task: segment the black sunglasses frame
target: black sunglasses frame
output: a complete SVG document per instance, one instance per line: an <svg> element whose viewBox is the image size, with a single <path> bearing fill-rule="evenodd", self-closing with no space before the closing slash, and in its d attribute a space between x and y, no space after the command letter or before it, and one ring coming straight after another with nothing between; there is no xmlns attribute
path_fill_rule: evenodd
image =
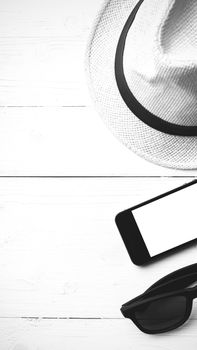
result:
<svg viewBox="0 0 197 350"><path fill-rule="evenodd" d="M143 332L149 334L155 334L167 332L177 328L184 324L188 319L191 313L193 303L193 299L197 298L197 286L193 287L187 287L197 281L197 264L191 265L176 271L164 277L155 283L148 289L142 294L126 303L122 305L121 310L122 314L127 318L131 319L136 326ZM173 325L165 328L154 330L147 329L142 326L138 321L135 316L135 311L144 304L159 300L165 299L171 297L175 297L177 296L181 296L185 297L186 303L186 308L185 313L180 321Z"/></svg>

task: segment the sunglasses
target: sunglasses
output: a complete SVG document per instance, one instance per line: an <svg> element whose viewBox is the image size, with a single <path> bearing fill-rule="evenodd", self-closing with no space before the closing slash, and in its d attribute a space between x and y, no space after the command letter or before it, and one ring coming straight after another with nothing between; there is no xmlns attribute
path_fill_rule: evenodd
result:
<svg viewBox="0 0 197 350"><path fill-rule="evenodd" d="M193 299L197 297L197 286L192 286L197 280L197 264L193 264L178 270L164 277L155 283L141 295L122 305L121 310L124 317L131 319L138 328L144 333L153 334L166 332L177 328L186 322L191 314Z"/></svg>

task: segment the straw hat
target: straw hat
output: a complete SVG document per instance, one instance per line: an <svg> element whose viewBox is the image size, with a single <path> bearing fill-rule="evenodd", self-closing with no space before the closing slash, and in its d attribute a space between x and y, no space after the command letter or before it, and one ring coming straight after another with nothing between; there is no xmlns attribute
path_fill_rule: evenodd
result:
<svg viewBox="0 0 197 350"><path fill-rule="evenodd" d="M90 87L93 98L99 113L113 133L128 147L136 153L146 159L163 166L187 169L197 168L197 0L107 0L104 5L95 23L88 46L87 69Z"/></svg>

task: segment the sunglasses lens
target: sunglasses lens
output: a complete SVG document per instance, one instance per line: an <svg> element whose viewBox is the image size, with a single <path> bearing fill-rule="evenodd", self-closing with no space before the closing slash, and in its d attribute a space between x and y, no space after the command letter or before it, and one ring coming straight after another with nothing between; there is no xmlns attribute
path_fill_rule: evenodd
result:
<svg viewBox="0 0 197 350"><path fill-rule="evenodd" d="M184 319L186 313L187 305L187 299L183 296L176 296L172 297L169 297L150 302L143 305L135 312L135 317L138 323L144 330L161 332L167 330L171 327L174 328L180 324Z"/></svg>

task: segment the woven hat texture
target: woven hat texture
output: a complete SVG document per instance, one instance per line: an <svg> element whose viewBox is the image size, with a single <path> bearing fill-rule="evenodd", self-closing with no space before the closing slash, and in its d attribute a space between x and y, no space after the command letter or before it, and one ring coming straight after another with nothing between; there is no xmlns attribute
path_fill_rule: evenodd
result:
<svg viewBox="0 0 197 350"><path fill-rule="evenodd" d="M197 0L144 0L140 7L128 33L125 45L123 61L125 78L130 89L138 101L150 112L171 123L188 126L197 126ZM97 109L105 122L115 136L134 152L146 159L162 166L187 169L197 169L197 136L183 136L173 135L159 131L147 125L132 113L123 100L118 89L115 77L115 56L118 42L124 26L130 14L139 1L133 0L107 0L104 4L97 18L92 31L88 47L87 68L91 93Z"/></svg>

